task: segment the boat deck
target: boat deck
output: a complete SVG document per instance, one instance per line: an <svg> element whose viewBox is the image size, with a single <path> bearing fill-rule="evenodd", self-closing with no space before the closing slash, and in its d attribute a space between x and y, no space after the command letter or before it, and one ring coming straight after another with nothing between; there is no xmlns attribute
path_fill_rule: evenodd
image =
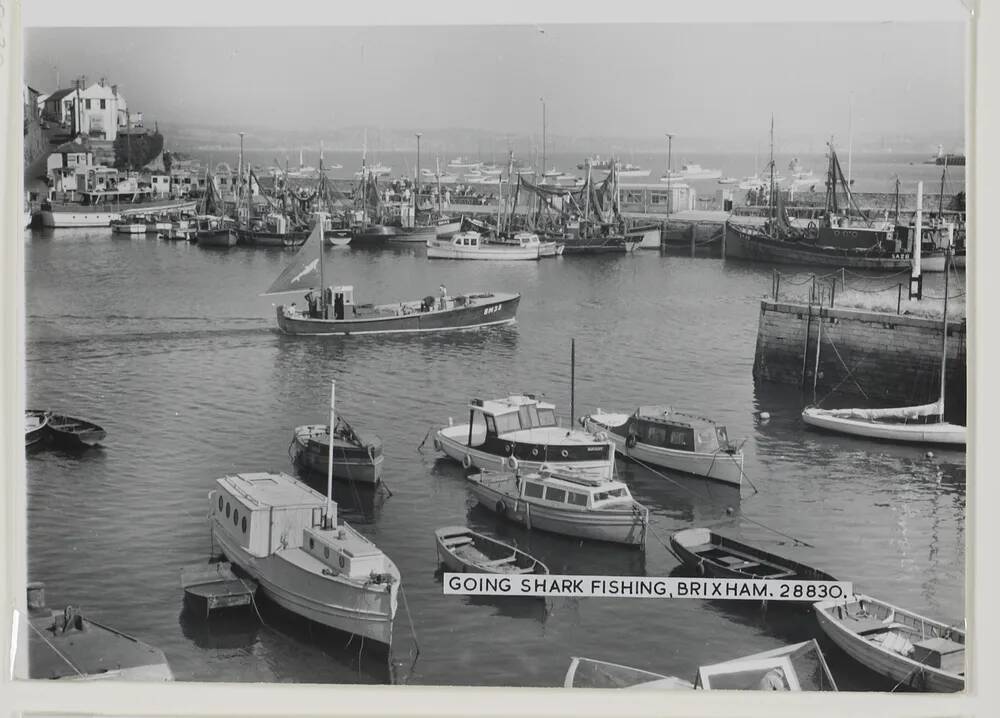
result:
<svg viewBox="0 0 1000 718"><path fill-rule="evenodd" d="M492 559L477 548L472 538L467 536L456 537L444 539L443 544L446 549L450 550L460 558L464 560L495 572L502 573L520 574L533 572L533 567L519 568L516 564L517 553L498 559Z"/></svg>
<svg viewBox="0 0 1000 718"><path fill-rule="evenodd" d="M731 549L721 548L713 543L707 543L702 545L685 547L694 554L707 560L721 565L730 570L737 571L751 575L777 579L794 576L795 572L773 563L767 561L760 557L749 554L745 554Z"/></svg>

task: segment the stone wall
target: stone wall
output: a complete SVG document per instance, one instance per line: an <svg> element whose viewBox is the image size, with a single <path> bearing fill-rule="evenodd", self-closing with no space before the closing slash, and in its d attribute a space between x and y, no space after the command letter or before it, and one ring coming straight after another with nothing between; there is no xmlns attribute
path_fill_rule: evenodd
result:
<svg viewBox="0 0 1000 718"><path fill-rule="evenodd" d="M821 334L819 369L817 375L817 397L830 395L824 406L844 405L860 399L864 406L898 406L930 403L938 398L940 375L942 326L939 320L891 314L766 301L762 301L753 373L755 379L802 386L811 400L817 337ZM966 323L962 321L949 323L946 411L949 420L964 424L966 408Z"/></svg>

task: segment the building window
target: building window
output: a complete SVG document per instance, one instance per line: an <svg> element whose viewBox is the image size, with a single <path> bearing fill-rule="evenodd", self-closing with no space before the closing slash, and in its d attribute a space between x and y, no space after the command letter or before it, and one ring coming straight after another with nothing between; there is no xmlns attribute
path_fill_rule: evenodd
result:
<svg viewBox="0 0 1000 718"><path fill-rule="evenodd" d="M100 109L104 110L105 108L106 110L106 101L105 99L101 99L100 102Z"/></svg>
<svg viewBox="0 0 1000 718"><path fill-rule="evenodd" d="M91 108L91 101L90 99L86 99L85 102L85 108L88 110L92 109Z"/></svg>

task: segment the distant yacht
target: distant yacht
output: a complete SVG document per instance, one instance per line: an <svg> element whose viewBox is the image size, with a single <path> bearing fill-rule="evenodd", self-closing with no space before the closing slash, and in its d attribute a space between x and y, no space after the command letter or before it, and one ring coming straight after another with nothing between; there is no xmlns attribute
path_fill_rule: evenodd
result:
<svg viewBox="0 0 1000 718"><path fill-rule="evenodd" d="M481 162L472 161L466 158L460 156L455 158L448 163L448 167L452 169L477 168L481 166Z"/></svg>
<svg viewBox="0 0 1000 718"><path fill-rule="evenodd" d="M661 177L661 181L673 180L712 179L718 179L722 177L722 170L703 168L697 164L684 164L679 170L666 173Z"/></svg>

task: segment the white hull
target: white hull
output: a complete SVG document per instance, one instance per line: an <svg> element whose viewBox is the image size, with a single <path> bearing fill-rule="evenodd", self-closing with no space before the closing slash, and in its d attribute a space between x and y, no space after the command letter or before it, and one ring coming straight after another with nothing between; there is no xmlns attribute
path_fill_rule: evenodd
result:
<svg viewBox="0 0 1000 718"><path fill-rule="evenodd" d="M618 173L619 177L647 177L651 174L651 170L645 169L647 170L620 170Z"/></svg>
<svg viewBox="0 0 1000 718"><path fill-rule="evenodd" d="M138 235L140 234L144 235L146 232L146 225L142 224L124 224L122 225L113 225L112 229L113 233L120 234Z"/></svg>
<svg viewBox="0 0 1000 718"><path fill-rule="evenodd" d="M235 563L255 580L270 599L287 610L324 625L386 644L391 644L393 620L397 606L398 582L394 582L389 590L382 584L371 584L308 571L294 560L304 552L298 549L287 549L263 558L253 557L219 526L217 521L212 522L213 537L229 560Z"/></svg>
<svg viewBox="0 0 1000 718"><path fill-rule="evenodd" d="M888 423L838 417L824 411L809 407L802 412L802 419L806 424L831 431L862 437L908 443L966 445L966 427L946 423L918 424Z"/></svg>
<svg viewBox="0 0 1000 718"><path fill-rule="evenodd" d="M593 432L604 431L614 443L617 451L626 457L631 458L643 463L710 479L740 487L743 474L743 453L731 455L721 451L717 453L682 451L649 445L638 442L630 449L626 444L625 438L611 431L609 427L597 421L589 419L583 424L585 429Z"/></svg>
<svg viewBox="0 0 1000 718"><path fill-rule="evenodd" d="M460 231L462 222L460 220L437 225L436 230L436 238L450 239L452 235Z"/></svg>
<svg viewBox="0 0 1000 718"><path fill-rule="evenodd" d="M537 260L541 257L538 246L524 248L499 245L480 244L479 246L464 248L456 246L450 243L439 243L428 239L427 244L427 257L432 259L487 260L495 261L514 260Z"/></svg>
<svg viewBox="0 0 1000 718"><path fill-rule="evenodd" d="M23 215L24 229L30 228L33 218L33 214L29 211L25 211Z"/></svg>
<svg viewBox="0 0 1000 718"><path fill-rule="evenodd" d="M112 221L119 219L121 214L110 212L84 212L41 210L41 216L42 226L50 228L97 227L110 227Z"/></svg>
<svg viewBox="0 0 1000 718"><path fill-rule="evenodd" d="M444 432L449 431L454 434L467 433L468 425L456 427L448 427L437 432L436 436L442 452L456 461L465 465L465 457L468 456L472 467L483 470L494 471L510 471L507 457L499 456L468 446L464 441L453 438ZM538 472L543 465L551 467L569 467L591 475L609 479L613 477L614 460L613 455L609 460L573 461L564 463L521 460L518 461L518 472Z"/></svg>
<svg viewBox="0 0 1000 718"><path fill-rule="evenodd" d="M638 245L637 249L659 249L661 245L661 230L658 228L645 230L642 235L642 240Z"/></svg>
<svg viewBox="0 0 1000 718"><path fill-rule="evenodd" d="M922 272L938 272L943 273L945 270L945 254L936 254L931 256L922 255L920 261L920 268Z"/></svg>

